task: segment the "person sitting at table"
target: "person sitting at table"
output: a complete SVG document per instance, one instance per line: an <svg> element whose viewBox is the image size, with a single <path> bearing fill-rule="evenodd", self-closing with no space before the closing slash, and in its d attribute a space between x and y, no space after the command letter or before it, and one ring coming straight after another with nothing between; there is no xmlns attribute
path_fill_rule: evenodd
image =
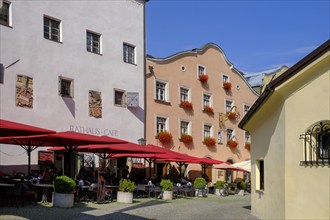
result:
<svg viewBox="0 0 330 220"><path fill-rule="evenodd" d="M93 188L97 188L98 182L98 176L96 171L94 171L93 170L92 175L89 179L90 180L86 180L87 185L89 185Z"/></svg>

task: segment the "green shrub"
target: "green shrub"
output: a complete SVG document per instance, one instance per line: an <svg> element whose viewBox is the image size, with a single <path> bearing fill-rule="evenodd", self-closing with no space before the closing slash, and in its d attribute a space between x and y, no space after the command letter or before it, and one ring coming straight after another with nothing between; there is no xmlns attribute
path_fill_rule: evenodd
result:
<svg viewBox="0 0 330 220"><path fill-rule="evenodd" d="M226 182L224 181L217 181L215 187L217 189L223 189L225 185Z"/></svg>
<svg viewBox="0 0 330 220"><path fill-rule="evenodd" d="M242 182L237 183L237 188L241 190L245 190L247 187L246 183L244 181L240 181Z"/></svg>
<svg viewBox="0 0 330 220"><path fill-rule="evenodd" d="M162 179L160 183L160 185L164 191L172 191L173 187L173 182L171 180L167 179Z"/></svg>
<svg viewBox="0 0 330 220"><path fill-rule="evenodd" d="M60 193L69 194L73 193L74 189L76 186L76 184L74 180L67 176L59 176L55 178L54 183L54 190L56 193Z"/></svg>
<svg viewBox="0 0 330 220"><path fill-rule="evenodd" d="M133 192L136 188L136 184L130 180L128 179L121 179L119 182L119 191L126 192Z"/></svg>
<svg viewBox="0 0 330 220"><path fill-rule="evenodd" d="M204 188L206 184L206 180L202 177L199 177L195 179L194 184L194 188Z"/></svg>

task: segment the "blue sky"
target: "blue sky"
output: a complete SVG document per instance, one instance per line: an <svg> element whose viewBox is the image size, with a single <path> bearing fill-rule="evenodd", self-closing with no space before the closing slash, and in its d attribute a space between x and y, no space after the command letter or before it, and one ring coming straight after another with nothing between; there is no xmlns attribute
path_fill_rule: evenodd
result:
<svg viewBox="0 0 330 220"><path fill-rule="evenodd" d="M163 58L182 51L201 47L209 42L219 45L236 68L246 73L260 72L278 67L285 64L290 67L320 45L330 38L330 0L301 0L289 1L283 0L243 1L233 0L229 1L217 0L151 0L147 3L146 10L147 53L158 58Z"/></svg>

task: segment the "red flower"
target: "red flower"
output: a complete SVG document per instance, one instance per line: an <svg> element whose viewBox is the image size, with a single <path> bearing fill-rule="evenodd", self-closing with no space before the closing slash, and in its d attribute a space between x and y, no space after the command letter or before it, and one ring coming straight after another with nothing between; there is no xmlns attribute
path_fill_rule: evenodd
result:
<svg viewBox="0 0 330 220"><path fill-rule="evenodd" d="M227 90L227 89L231 89L232 84L230 82L227 82L223 83L223 88Z"/></svg>
<svg viewBox="0 0 330 220"><path fill-rule="evenodd" d="M209 137L205 137L204 139L204 143L206 146L211 147L215 145L216 143L215 138Z"/></svg>
<svg viewBox="0 0 330 220"><path fill-rule="evenodd" d="M181 137L181 141L186 144L187 144L191 143L193 139L191 135L187 134L182 134Z"/></svg>
<svg viewBox="0 0 330 220"><path fill-rule="evenodd" d="M234 112L228 112L227 115L228 118L231 119L235 119L236 117L236 113Z"/></svg>
<svg viewBox="0 0 330 220"><path fill-rule="evenodd" d="M250 142L246 142L245 144L245 148L250 151L250 147L251 143Z"/></svg>
<svg viewBox="0 0 330 220"><path fill-rule="evenodd" d="M203 83L207 82L208 80L208 75L203 74L199 76L199 80Z"/></svg>
<svg viewBox="0 0 330 220"><path fill-rule="evenodd" d="M191 109L193 105L192 103L188 101L184 101L182 100L180 104L182 106L180 107L186 108L190 108Z"/></svg>
<svg viewBox="0 0 330 220"><path fill-rule="evenodd" d="M172 134L170 132L166 131L163 131L159 132L157 136L158 140L162 143L169 143L172 139Z"/></svg>
<svg viewBox="0 0 330 220"><path fill-rule="evenodd" d="M229 144L229 147L234 148L236 148L238 144L237 142L233 140L229 140L227 143L228 146Z"/></svg>
<svg viewBox="0 0 330 220"><path fill-rule="evenodd" d="M204 106L204 111L208 113L213 113L214 112L212 107L208 106Z"/></svg>

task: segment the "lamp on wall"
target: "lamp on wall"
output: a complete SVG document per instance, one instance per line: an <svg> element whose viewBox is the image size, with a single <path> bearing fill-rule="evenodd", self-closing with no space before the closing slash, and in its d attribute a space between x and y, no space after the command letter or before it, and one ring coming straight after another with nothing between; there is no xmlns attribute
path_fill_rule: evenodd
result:
<svg viewBox="0 0 330 220"><path fill-rule="evenodd" d="M145 146L146 144L146 140L144 138L140 138L139 140L138 138L138 144L142 146Z"/></svg>

